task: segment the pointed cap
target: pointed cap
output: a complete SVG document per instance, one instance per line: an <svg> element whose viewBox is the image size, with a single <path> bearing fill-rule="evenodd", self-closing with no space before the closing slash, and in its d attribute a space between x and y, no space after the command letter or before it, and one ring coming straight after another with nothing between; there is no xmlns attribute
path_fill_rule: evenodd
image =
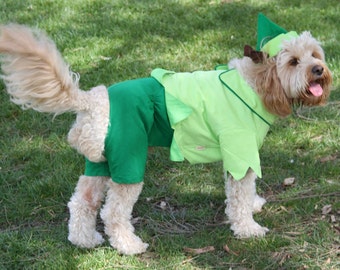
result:
<svg viewBox="0 0 340 270"><path fill-rule="evenodd" d="M256 50L260 50L268 53L271 57L276 55L280 51L283 40L289 40L293 38L298 36L296 32L292 31L287 33L287 31L273 22L260 12L258 18L258 33Z"/></svg>

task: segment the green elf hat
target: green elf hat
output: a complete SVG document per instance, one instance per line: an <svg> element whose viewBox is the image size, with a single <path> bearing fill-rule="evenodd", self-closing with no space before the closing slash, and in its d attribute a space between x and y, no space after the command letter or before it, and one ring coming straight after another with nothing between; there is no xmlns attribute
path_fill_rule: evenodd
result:
<svg viewBox="0 0 340 270"><path fill-rule="evenodd" d="M294 31L287 32L287 31L270 20L265 16L261 13L259 13L258 18L258 33L256 50L258 51L260 50L269 54L270 57L275 56L281 50L281 46L283 41L289 40L298 36L298 34Z"/></svg>

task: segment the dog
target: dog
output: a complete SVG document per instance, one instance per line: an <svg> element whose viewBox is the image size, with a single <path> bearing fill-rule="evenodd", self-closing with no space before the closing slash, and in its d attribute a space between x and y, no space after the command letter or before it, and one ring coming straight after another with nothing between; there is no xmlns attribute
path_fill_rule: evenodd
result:
<svg viewBox="0 0 340 270"><path fill-rule="evenodd" d="M86 158L86 172L80 178L68 205L70 213L68 240L79 247L92 248L103 243L105 238L96 230L96 221L99 209L111 246L122 254L131 255L145 252L148 246L135 234L131 219L133 207L142 191L144 170L148 145L171 147L172 160L188 159L191 163L223 160L226 184L226 213L235 236L241 238L265 235L269 230L253 220L253 213L259 212L266 201L256 193L255 180L261 173L258 151L269 128L276 118L281 118L290 114L294 105L316 106L325 103L329 95L332 79L332 75L325 62L324 53L318 41L308 32L282 39L276 52L253 50L250 46L245 46L244 57L231 60L227 67L223 66L211 71L200 71L189 73L180 73L159 69L154 70L151 77L119 83L108 88L101 85L85 91L79 89L79 76L71 71L54 44L44 33L19 24L1 25L0 48L3 79L12 101L26 109L57 114L76 112L76 120L69 132L68 139L69 144ZM237 110L234 116L225 115ZM129 133L132 126L137 133ZM245 89L238 90L240 84Z"/></svg>

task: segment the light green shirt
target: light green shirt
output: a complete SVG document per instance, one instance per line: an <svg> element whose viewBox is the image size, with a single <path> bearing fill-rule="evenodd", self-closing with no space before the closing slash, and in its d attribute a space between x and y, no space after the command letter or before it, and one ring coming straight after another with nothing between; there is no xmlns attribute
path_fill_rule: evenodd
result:
<svg viewBox="0 0 340 270"><path fill-rule="evenodd" d="M259 97L243 79L236 70L225 70L222 66L222 70L204 71L198 71L190 73L176 73L158 68L152 72L152 76L158 80L165 88L166 105L171 126L174 130L174 134L171 149L171 159L177 161L186 159L191 163L198 163L213 162L223 160L224 169L228 172L237 180L242 179L250 168L260 177L262 177L260 164L259 151L269 128L275 117L266 110Z"/></svg>

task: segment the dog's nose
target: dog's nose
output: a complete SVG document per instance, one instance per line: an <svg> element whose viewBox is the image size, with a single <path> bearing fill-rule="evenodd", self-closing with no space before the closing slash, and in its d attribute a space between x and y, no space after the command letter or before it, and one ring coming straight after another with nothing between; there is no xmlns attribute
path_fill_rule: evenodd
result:
<svg viewBox="0 0 340 270"><path fill-rule="evenodd" d="M315 75L320 76L323 74L324 69L323 67L319 65L315 65L312 69L312 73Z"/></svg>

